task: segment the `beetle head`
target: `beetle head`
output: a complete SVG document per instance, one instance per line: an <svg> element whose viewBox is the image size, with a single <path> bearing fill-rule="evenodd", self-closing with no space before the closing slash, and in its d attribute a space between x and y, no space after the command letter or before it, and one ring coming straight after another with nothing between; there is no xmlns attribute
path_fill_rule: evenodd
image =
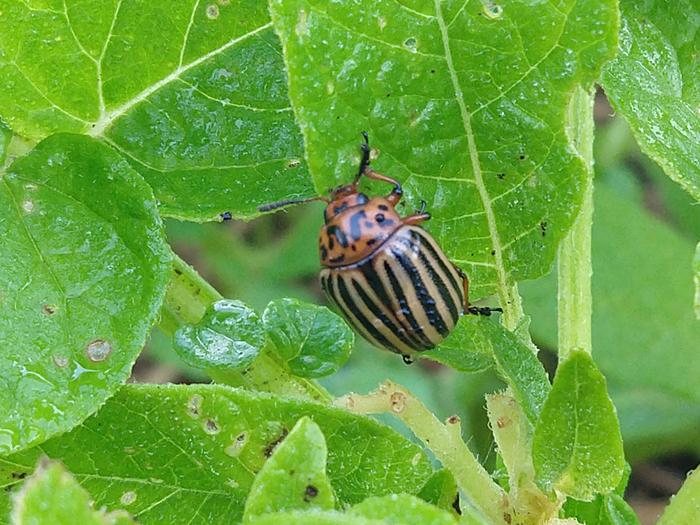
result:
<svg viewBox="0 0 700 525"><path fill-rule="evenodd" d="M337 186L331 193L330 202L326 208L324 215L326 224L334 217L349 208L362 205L367 203L370 199L364 194L357 191L356 182L352 184Z"/></svg>

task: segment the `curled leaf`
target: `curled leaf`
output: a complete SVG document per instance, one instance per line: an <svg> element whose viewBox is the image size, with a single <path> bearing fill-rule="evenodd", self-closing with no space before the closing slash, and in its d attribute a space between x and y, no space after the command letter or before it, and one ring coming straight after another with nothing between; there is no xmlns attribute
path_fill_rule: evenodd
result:
<svg viewBox="0 0 700 525"><path fill-rule="evenodd" d="M263 322L268 337L273 344L272 351L285 362L293 374L303 377L320 377L332 374L340 368L349 358L354 342L354 334L345 322L328 308L301 302L295 299L281 299L270 303L263 314Z"/></svg>
<svg viewBox="0 0 700 525"><path fill-rule="evenodd" d="M202 319L196 325L185 325L178 329L174 336L174 348L183 360L189 365L204 369L237 370L245 369L254 361L266 342L264 329L258 315L241 301L224 299L215 302L210 306Z"/></svg>

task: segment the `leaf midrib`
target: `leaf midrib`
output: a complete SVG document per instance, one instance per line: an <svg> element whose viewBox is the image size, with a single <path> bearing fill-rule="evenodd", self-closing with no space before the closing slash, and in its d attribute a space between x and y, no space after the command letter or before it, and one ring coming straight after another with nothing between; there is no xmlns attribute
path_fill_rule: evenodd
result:
<svg viewBox="0 0 700 525"><path fill-rule="evenodd" d="M131 109L146 99L161 88L173 81L179 79L181 75L223 52L234 45L251 37L273 26L271 21L242 35L236 37L230 40L223 45L185 65L180 65L168 75L147 87L135 96L115 109L105 114L97 121L90 125L93 127L86 133L93 137L101 137L112 124L116 120L125 114Z"/></svg>
<svg viewBox="0 0 700 525"><path fill-rule="evenodd" d="M444 49L446 62L455 94L455 98L459 107L461 118L467 139L470 159L475 183L485 212L489 232L494 253L498 292L503 308L507 307L506 301L508 296L509 282L509 277L503 262L503 249L490 196L485 186L482 173L476 144L471 122L471 116L464 101L464 97L454 64L450 47L448 29L443 16L441 6L441 0L434 0L436 17L439 26Z"/></svg>

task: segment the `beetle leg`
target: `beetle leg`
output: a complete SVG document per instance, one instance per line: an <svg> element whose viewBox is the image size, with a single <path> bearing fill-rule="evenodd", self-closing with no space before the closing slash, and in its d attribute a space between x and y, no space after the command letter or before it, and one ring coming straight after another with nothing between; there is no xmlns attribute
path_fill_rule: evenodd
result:
<svg viewBox="0 0 700 525"><path fill-rule="evenodd" d="M463 290L464 294L463 303L463 314L471 313L469 303L468 297L469 283L468 278L465 272L459 267L453 264L453 265L457 272L460 276L462 280Z"/></svg>
<svg viewBox="0 0 700 525"><path fill-rule="evenodd" d="M402 218L402 223L405 225L417 225L430 219L431 215L426 212L421 213L417 213L417 214Z"/></svg>
<svg viewBox="0 0 700 525"><path fill-rule="evenodd" d="M464 271L456 265L453 265L462 279L464 295L463 313L467 314L489 316L494 312L503 312L502 308L498 307L486 307L470 306L468 298L469 283L468 278Z"/></svg>
<svg viewBox="0 0 700 525"><path fill-rule="evenodd" d="M394 186L394 187L390 194L385 197L395 207L401 199L403 194L402 188L399 182L375 171L368 166L366 166L364 170L364 175L368 178L385 182Z"/></svg>
<svg viewBox="0 0 700 525"><path fill-rule="evenodd" d="M364 142L361 146L362 157L361 160L358 173L355 179L354 184L356 184L369 168L370 160L370 149L368 139L368 135L366 131L363 131L362 134L364 138Z"/></svg>

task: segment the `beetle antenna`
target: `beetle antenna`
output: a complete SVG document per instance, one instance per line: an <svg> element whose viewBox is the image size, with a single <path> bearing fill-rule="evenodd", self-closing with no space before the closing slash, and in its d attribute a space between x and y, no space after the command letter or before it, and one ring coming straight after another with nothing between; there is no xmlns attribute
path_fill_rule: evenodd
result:
<svg viewBox="0 0 700 525"><path fill-rule="evenodd" d="M357 184L359 180L362 176L370 163L370 151L368 135L367 131L362 131L361 133L364 139L364 143L360 146L362 154L361 160L358 173L353 183L353 184Z"/></svg>
<svg viewBox="0 0 700 525"><path fill-rule="evenodd" d="M325 202L329 202L327 198L322 196L318 196L314 197L301 199L288 199L274 202L258 206L257 209L260 212L266 212L278 209L286 206L304 203L321 200Z"/></svg>

